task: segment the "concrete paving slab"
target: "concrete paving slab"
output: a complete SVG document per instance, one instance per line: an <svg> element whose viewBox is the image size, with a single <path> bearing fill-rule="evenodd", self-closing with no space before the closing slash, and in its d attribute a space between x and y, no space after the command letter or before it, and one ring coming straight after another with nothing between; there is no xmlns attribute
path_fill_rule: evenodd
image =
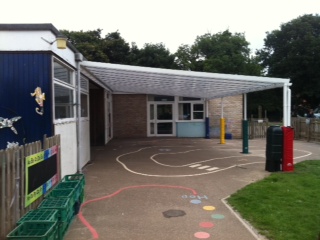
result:
<svg viewBox="0 0 320 240"><path fill-rule="evenodd" d="M220 144L218 139L162 138L146 138L144 139L115 139L105 146L92 148L92 161L82 170L86 177L85 196L85 203L82 207L79 216L75 218L66 235L65 240L85 240L94 239L109 240L126 239L139 240L144 239L163 240L182 239L180 240L203 239L246 240L263 239L228 206L226 198L240 189L269 175L265 168L265 153L266 139L250 140L249 147L249 154L242 154L242 140L226 140L226 144ZM308 159L320 159L319 144L294 141L294 153L295 163ZM186 215L167 217L163 214L168 211L182 211Z"/></svg>

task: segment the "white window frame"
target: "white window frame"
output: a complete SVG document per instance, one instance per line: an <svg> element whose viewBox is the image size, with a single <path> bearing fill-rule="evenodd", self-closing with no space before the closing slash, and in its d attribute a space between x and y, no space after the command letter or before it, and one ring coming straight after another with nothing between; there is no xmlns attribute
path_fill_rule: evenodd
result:
<svg viewBox="0 0 320 240"><path fill-rule="evenodd" d="M52 90L53 114L53 120L54 124L64 123L68 122L72 122L76 120L76 113L75 104L76 100L75 81L75 70L67 66L67 65L55 58L53 58L52 63L52 79L53 77L52 85ZM62 86L65 88L72 90L73 94L73 103L70 103L74 106L72 106L73 110L73 117L64 118L60 118L56 119L55 114L55 84ZM55 78L54 75L54 62L56 62L71 71L71 84L70 84L66 82Z"/></svg>
<svg viewBox="0 0 320 240"><path fill-rule="evenodd" d="M80 109L82 109L82 103L81 94L85 94L87 97L87 115L86 117L82 117L80 112L80 119L83 120L89 120L90 111L89 100L89 79L87 77L83 76L81 76L80 79ZM81 85L81 81L84 80L85 80L87 84L87 89L82 88Z"/></svg>
<svg viewBox="0 0 320 240"><path fill-rule="evenodd" d="M180 100L180 97L176 97L177 103L176 107L177 109L177 117L176 121L179 122L204 122L205 120L205 103L204 99L196 100ZM186 103L190 104L190 109L191 113L190 119L187 120L183 119L179 119L179 105L184 103ZM203 112L203 119L194 119L194 112ZM196 104L202 104L203 106L203 111L194 111L194 105Z"/></svg>

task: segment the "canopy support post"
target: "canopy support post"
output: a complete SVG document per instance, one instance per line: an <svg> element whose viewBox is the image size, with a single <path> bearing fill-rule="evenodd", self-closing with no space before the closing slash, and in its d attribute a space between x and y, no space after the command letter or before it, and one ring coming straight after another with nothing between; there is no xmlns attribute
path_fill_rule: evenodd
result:
<svg viewBox="0 0 320 240"><path fill-rule="evenodd" d="M223 114L224 113L223 108L224 107L223 104L223 98L221 98L221 112L220 127L220 144L225 144L225 120Z"/></svg>
<svg viewBox="0 0 320 240"><path fill-rule="evenodd" d="M206 139L210 139L210 128L209 113L209 102L206 98L205 103L206 110L205 108L206 115L205 120L205 134L206 132L205 137Z"/></svg>
<svg viewBox="0 0 320 240"><path fill-rule="evenodd" d="M242 147L242 153L247 154L249 153L249 140L248 142L249 137L248 128L247 111L247 94L243 94L243 117L242 126L243 142Z"/></svg>

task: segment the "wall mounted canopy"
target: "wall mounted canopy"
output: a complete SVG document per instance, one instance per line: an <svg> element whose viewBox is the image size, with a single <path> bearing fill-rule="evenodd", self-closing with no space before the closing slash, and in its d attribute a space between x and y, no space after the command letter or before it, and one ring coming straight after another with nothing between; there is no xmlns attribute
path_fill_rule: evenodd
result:
<svg viewBox="0 0 320 240"><path fill-rule="evenodd" d="M95 62L87 61L83 61L80 66L86 70L99 80L103 84L113 92L118 92L144 94L152 94L201 98L212 99L238 95L246 93L260 91L275 88L281 88L286 84L290 84L290 79L273 78L267 77L251 76L224 74L201 72L177 70L145 67Z"/></svg>

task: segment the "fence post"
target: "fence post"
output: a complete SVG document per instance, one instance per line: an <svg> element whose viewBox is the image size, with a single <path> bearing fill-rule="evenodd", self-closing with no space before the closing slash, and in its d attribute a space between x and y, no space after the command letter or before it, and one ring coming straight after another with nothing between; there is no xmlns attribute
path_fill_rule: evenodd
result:
<svg viewBox="0 0 320 240"><path fill-rule="evenodd" d="M0 213L1 213L0 218L0 237L1 239L5 239L5 196L5 170L6 164L5 153L4 151L0 151L0 165L1 175L0 179L1 185L1 193L0 202L1 206Z"/></svg>

